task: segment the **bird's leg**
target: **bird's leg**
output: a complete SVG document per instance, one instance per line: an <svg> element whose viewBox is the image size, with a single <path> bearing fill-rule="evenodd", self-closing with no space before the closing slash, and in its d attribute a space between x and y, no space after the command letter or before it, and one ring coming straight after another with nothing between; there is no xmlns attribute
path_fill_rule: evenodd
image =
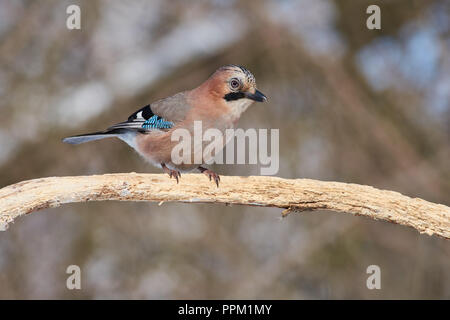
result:
<svg viewBox="0 0 450 320"><path fill-rule="evenodd" d="M164 172L166 172L169 176L170 178L174 177L176 180L178 185L179 181L179 178L181 178L181 174L180 172L176 170L172 170L167 167L164 163L161 163L161 166Z"/></svg>
<svg viewBox="0 0 450 320"><path fill-rule="evenodd" d="M210 182L213 178L215 182L217 186L218 188L219 186L220 176L216 173L211 170L207 169L203 167L199 166L198 169L199 169L201 173L205 174L209 178Z"/></svg>

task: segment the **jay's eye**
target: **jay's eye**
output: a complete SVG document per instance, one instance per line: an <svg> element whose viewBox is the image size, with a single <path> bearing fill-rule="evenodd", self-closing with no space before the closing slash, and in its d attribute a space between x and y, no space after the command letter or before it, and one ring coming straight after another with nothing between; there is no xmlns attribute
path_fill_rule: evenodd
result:
<svg viewBox="0 0 450 320"><path fill-rule="evenodd" d="M241 85L239 80L235 78L233 78L232 80L231 78L230 85L231 89L236 90L241 86L239 85Z"/></svg>

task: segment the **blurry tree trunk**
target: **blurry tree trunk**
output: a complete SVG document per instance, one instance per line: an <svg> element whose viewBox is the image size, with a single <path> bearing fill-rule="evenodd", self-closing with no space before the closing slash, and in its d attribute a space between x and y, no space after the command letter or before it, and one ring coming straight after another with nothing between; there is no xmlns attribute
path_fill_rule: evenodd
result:
<svg viewBox="0 0 450 320"><path fill-rule="evenodd" d="M421 199L408 197L396 192L376 189L368 186L335 182L327 182L305 179L283 179L275 177L259 176L243 177L223 176L219 189L203 175L193 174L183 175L179 184L162 174L131 174L112 174L92 176L51 177L20 182L0 189L0 229L5 230L18 216L42 209L59 206L65 203L111 200L128 201L176 202L220 203L284 208L283 217L292 211L303 211L323 209L354 214L387 221L412 227L422 233L434 234L450 240L450 207L429 202Z"/></svg>

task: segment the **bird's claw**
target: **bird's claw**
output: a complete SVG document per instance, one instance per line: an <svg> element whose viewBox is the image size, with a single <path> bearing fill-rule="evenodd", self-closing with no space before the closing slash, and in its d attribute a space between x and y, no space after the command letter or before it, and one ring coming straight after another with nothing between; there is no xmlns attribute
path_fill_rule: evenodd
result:
<svg viewBox="0 0 450 320"><path fill-rule="evenodd" d="M170 170L169 177L172 178L172 177L176 179L178 185L179 182L180 177L181 179L181 173L178 171L174 170Z"/></svg>
<svg viewBox="0 0 450 320"><path fill-rule="evenodd" d="M179 182L180 177L181 179L181 173L179 171L170 169L166 166L163 164L162 163L162 167L165 173L166 172L168 174L170 178L175 178L177 182L177 185Z"/></svg>
<svg viewBox="0 0 450 320"><path fill-rule="evenodd" d="M220 177L219 175L211 170L200 167L200 171L208 177L210 181L213 179L217 186L218 187L219 187Z"/></svg>

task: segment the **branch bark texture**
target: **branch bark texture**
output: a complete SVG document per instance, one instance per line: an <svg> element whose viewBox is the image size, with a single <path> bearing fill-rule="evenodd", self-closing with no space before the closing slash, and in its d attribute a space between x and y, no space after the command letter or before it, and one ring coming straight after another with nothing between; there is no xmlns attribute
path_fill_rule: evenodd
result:
<svg viewBox="0 0 450 320"><path fill-rule="evenodd" d="M379 220L383 220L415 228L418 232L450 239L450 207L429 202L418 198L410 198L397 192L381 190L368 186L335 182L327 182L305 179L283 179L275 177L259 176L244 177L222 176L219 189L203 175L195 174L183 175L179 184L162 174L143 174L129 173L86 176L60 177L51 177L20 182L0 189L0 230L4 230L18 217L44 208L57 207L66 203L112 200L125 201L176 202L219 203L284 208L284 214L294 211L303 211L323 209L360 215Z"/></svg>

